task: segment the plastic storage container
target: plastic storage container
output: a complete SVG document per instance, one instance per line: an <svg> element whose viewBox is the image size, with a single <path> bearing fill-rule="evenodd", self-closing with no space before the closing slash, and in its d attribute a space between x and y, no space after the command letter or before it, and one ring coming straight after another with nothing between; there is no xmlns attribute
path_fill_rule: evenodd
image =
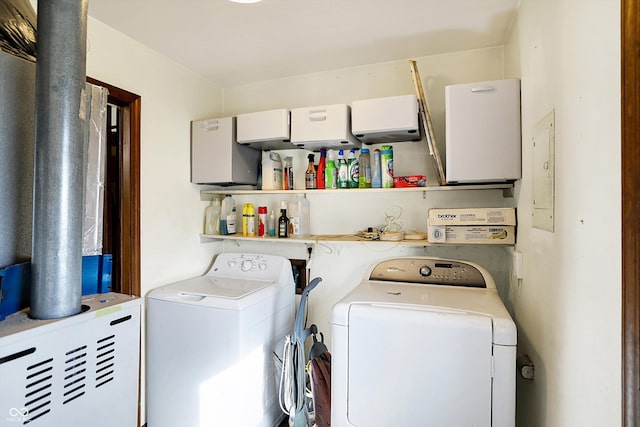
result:
<svg viewBox="0 0 640 427"><path fill-rule="evenodd" d="M291 109L291 142L300 147L313 151L318 151L322 148L339 148L348 149L354 147L360 147L361 143L355 138L351 132L351 124L350 107L345 104L331 105Z"/></svg>
<svg viewBox="0 0 640 427"><path fill-rule="evenodd" d="M509 181L521 178L521 126L520 79L503 80L445 86L446 155L446 182L451 183L472 183Z"/></svg>
<svg viewBox="0 0 640 427"><path fill-rule="evenodd" d="M421 140L421 136L419 128L418 102L416 95L402 95L398 96L353 101L351 104L352 132L361 142L369 144L374 143L384 143Z"/></svg>
<svg viewBox="0 0 640 427"><path fill-rule="evenodd" d="M191 182L195 184L237 184L256 185L261 152L249 147L237 144L235 129L235 117L228 117L191 122Z"/></svg>
<svg viewBox="0 0 640 427"><path fill-rule="evenodd" d="M290 142L290 112L286 109L278 109L273 110L241 114L237 114L237 143L261 150L267 150L290 149L297 147Z"/></svg>

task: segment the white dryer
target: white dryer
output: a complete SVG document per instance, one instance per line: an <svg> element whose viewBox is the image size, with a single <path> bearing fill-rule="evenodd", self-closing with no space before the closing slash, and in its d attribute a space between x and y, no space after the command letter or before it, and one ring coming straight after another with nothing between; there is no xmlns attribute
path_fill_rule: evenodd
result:
<svg viewBox="0 0 640 427"><path fill-rule="evenodd" d="M152 427L174 427L178 426L201 427L233 426L244 427L273 427L282 417L278 401L276 371L272 352L282 353L284 337L292 331L295 308L295 289L290 260L277 256L254 254L223 253L218 255L208 274L155 289L147 295L147 426Z"/></svg>
<svg viewBox="0 0 640 427"><path fill-rule="evenodd" d="M384 260L373 267L357 287L334 306L332 321L333 342L332 353L332 427L438 426L513 427L515 422L516 327L498 294L491 274L480 266L470 262L424 257L405 257Z"/></svg>

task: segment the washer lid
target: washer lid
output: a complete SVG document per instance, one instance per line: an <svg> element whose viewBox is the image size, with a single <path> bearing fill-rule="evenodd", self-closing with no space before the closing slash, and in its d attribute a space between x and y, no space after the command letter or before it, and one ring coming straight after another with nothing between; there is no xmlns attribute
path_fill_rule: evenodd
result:
<svg viewBox="0 0 640 427"><path fill-rule="evenodd" d="M155 289L150 292L148 298L210 307L240 310L276 293L279 288L274 281L240 279L236 278L223 278L211 276L200 276Z"/></svg>
<svg viewBox="0 0 640 427"><path fill-rule="evenodd" d="M332 325L349 327L349 311L353 305L370 305L401 308L410 308L418 310L452 312L486 315L491 318L493 329L493 343L501 345L516 345L517 339L516 327L495 289L469 288L463 287L376 281L364 281L333 307Z"/></svg>

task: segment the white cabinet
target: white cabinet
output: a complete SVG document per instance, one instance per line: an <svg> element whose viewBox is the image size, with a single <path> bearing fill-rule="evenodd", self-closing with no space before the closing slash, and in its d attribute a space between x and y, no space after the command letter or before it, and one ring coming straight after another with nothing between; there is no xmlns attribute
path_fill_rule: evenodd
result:
<svg viewBox="0 0 640 427"><path fill-rule="evenodd" d="M290 140L290 111L287 109L277 109L273 110L241 114L237 114L237 142L261 150L275 150L297 148Z"/></svg>
<svg viewBox="0 0 640 427"><path fill-rule="evenodd" d="M252 148L236 143L235 117L227 117L195 121L191 122L191 182L195 184L239 184L256 185L261 152Z"/></svg>
<svg viewBox="0 0 640 427"><path fill-rule="evenodd" d="M466 84L450 85L445 87L446 155L446 179L448 183L470 183L507 181L521 179L521 148L520 81L516 79L503 80Z"/></svg>
<svg viewBox="0 0 640 427"><path fill-rule="evenodd" d="M314 151L318 151L322 148L349 149L355 147L360 147L361 143L351 134L351 120L350 107L345 104L331 105L291 109L291 142L299 147Z"/></svg>
<svg viewBox="0 0 640 427"><path fill-rule="evenodd" d="M412 141L420 140L421 136L419 128L418 102L416 95L403 95L389 97L352 101L351 108L352 134L362 142L367 144Z"/></svg>

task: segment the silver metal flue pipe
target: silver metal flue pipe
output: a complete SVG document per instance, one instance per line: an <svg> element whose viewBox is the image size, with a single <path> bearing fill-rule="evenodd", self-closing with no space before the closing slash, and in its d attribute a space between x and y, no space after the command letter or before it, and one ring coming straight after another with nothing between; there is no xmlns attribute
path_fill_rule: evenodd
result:
<svg viewBox="0 0 640 427"><path fill-rule="evenodd" d="M88 0L39 0L37 10L36 113L33 227L30 316L37 319L51 319L69 316L81 312L82 278L82 227L84 203L84 137L85 116L83 99L86 77L86 45Z"/></svg>

